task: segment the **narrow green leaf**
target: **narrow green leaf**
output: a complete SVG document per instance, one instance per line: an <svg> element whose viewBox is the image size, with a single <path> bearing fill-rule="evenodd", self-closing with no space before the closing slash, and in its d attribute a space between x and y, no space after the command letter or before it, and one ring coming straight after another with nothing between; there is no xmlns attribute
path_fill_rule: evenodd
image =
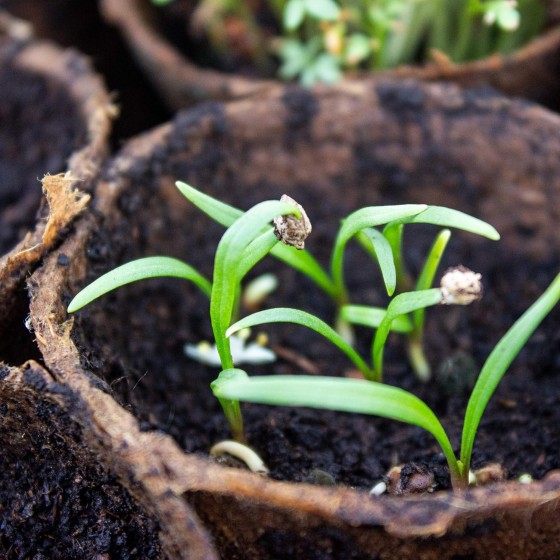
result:
<svg viewBox="0 0 560 560"><path fill-rule="evenodd" d="M398 222L388 224L384 229L383 234L391 247L396 273L396 278L397 290L400 292L405 292L411 290L411 283L406 268L402 248L403 234L404 228L403 224Z"/></svg>
<svg viewBox="0 0 560 560"><path fill-rule="evenodd" d="M461 461L463 465L464 473L468 472L475 436L483 413L498 384L513 361L517 356L529 338L547 315L553 309L560 299L560 273L547 289L525 313L518 319L497 344L484 364L469 400L464 421L461 448Z"/></svg>
<svg viewBox="0 0 560 560"><path fill-rule="evenodd" d="M460 211L438 206L428 206L423 212L398 220L398 222L403 224L420 223L429 224L458 229L469 232L494 240L499 240L500 236L496 229L488 223Z"/></svg>
<svg viewBox="0 0 560 560"><path fill-rule="evenodd" d="M431 288L434 278L451 235L450 230L444 228L437 236L430 250L420 274L416 283L415 290L422 290Z"/></svg>
<svg viewBox="0 0 560 560"><path fill-rule="evenodd" d="M337 19L340 13L340 8L334 0L305 0L306 8L308 14L319 20L330 21Z"/></svg>
<svg viewBox="0 0 560 560"><path fill-rule="evenodd" d="M203 193L184 182L178 181L175 184L180 192L193 204L202 211L218 223L225 227L231 226L243 213L243 211L222 202L210 196Z"/></svg>
<svg viewBox="0 0 560 560"><path fill-rule="evenodd" d="M283 322L288 322L304 326L319 333L345 353L348 357L364 375L367 379L371 377L371 370L365 362L353 348L333 329L327 324L315 316L301 310L289 308L276 308L257 312L245 317L228 328L226 332L226 336L230 336L234 333L242 329L264 324Z"/></svg>
<svg viewBox="0 0 560 560"><path fill-rule="evenodd" d="M357 234L357 239L364 247L376 260L380 268L388 295L392 296L396 288L396 269L391 246L385 236L380 232L374 228L366 228Z"/></svg>
<svg viewBox="0 0 560 560"><path fill-rule="evenodd" d="M335 297L336 289L331 279L311 254L305 250L299 251L283 244L277 244L272 251L272 255L310 278L331 297ZM176 184L178 188L185 197L206 214L224 227L229 227L242 215L243 211L219 201L199 191L186 183L178 181Z"/></svg>
<svg viewBox="0 0 560 560"><path fill-rule="evenodd" d="M312 255L307 250L296 250L292 247L279 243L272 249L271 254L276 258L307 276L309 278L330 297L336 298L337 292L336 287L330 277Z"/></svg>
<svg viewBox="0 0 560 560"><path fill-rule="evenodd" d="M387 206L369 207L363 208L351 214L344 220L336 238L331 261L331 273L336 287L339 293L344 293L343 263L345 247L349 240L362 230L413 216L427 209L426 205L397 205L395 206Z"/></svg>
<svg viewBox="0 0 560 560"><path fill-rule="evenodd" d="M458 475L457 463L450 441L441 424L431 409L422 401L411 393L398 388L365 380L304 376L261 376L249 378L243 370L229 370L221 374L211 387L217 397L278 406L299 406L373 415L396 420L421 427L433 435L441 447L447 459L453 474Z"/></svg>
<svg viewBox="0 0 560 560"><path fill-rule="evenodd" d="M214 273L210 306L211 321L217 348L225 368L232 366L229 340L223 336L231 321L234 308L237 289L239 282L239 265L248 263L252 256L245 254L246 248L258 237L262 235L264 226L276 216L290 214L299 215L298 210L292 205L277 201L265 201L254 206L246 212L227 229L219 243L215 254Z"/></svg>
<svg viewBox="0 0 560 560"><path fill-rule="evenodd" d="M416 283L415 290L419 291L432 288L434 278L451 235L450 230L444 229L437 236L432 246ZM414 327L417 333L422 333L424 325L425 313L424 308L415 311L413 315Z"/></svg>
<svg viewBox="0 0 560 560"><path fill-rule="evenodd" d="M350 323L368 327L373 329L377 329L386 315L388 309L362 305L346 305L341 308L341 317ZM391 326L391 331L406 334L411 332L413 328L412 323L407 315L400 315L394 319Z"/></svg>
<svg viewBox="0 0 560 560"><path fill-rule="evenodd" d="M283 23L286 30L292 31L298 28L303 21L305 14L305 0L288 0L284 8L283 17Z"/></svg>
<svg viewBox="0 0 560 560"><path fill-rule="evenodd" d="M383 363L383 352L385 344L393 322L398 316L410 313L418 309L439 304L442 298L441 290L437 288L415 292L407 292L397 295L390 303L385 317L379 326L374 337L372 347L372 360L377 381L381 381L382 377Z"/></svg>
<svg viewBox="0 0 560 560"><path fill-rule="evenodd" d="M68 306L68 312L73 313L106 293L122 286L139 280L160 277L176 277L191 281L209 297L211 290L211 283L191 266L177 259L166 257L155 256L136 260L118 267L108 272L87 286L76 295Z"/></svg>
<svg viewBox="0 0 560 560"><path fill-rule="evenodd" d="M279 241L275 236L273 228L269 228L269 230L261 234L250 243L245 249L238 263L237 271L238 273L238 282L240 282L244 277L260 260L266 256Z"/></svg>

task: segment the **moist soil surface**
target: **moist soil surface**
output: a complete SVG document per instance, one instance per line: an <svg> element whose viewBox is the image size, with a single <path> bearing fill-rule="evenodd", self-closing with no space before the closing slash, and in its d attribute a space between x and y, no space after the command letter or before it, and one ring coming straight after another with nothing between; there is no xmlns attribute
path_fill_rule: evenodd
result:
<svg viewBox="0 0 560 560"><path fill-rule="evenodd" d="M6 560L45 560L86 558L91 559L158 559L162 557L158 536L158 527L137 505L120 483L95 461L87 447L82 442L79 428L51 402L34 393L27 397L29 389L16 391L9 397L5 384L2 388L3 398L0 407L0 419L4 428L0 437L3 451L0 458L0 468L3 473L0 483L0 557ZM38 386L40 392L42 381L30 366L23 375L28 387ZM6 367L0 367L0 382L11 374Z"/></svg>
<svg viewBox="0 0 560 560"><path fill-rule="evenodd" d="M117 290L78 313L73 335L86 365L102 373L118 399L138 416L144 430L159 430L171 435L186 452L205 454L214 443L230 436L223 415L208 386L219 371L186 358L183 345L211 339L206 299L190 285L176 280L152 280ZM411 391L431 405L457 448L470 389L466 381L479 371L494 345L525 309L531 305L556 274L557 263L534 264L501 247L499 242L474 240L473 235L453 235L441 270L460 263L483 273L485 292L483 300L469 307L432 308L427 312L426 353L435 371L452 371L460 381L418 383L407 364L402 341L392 334L385 355L385 382ZM297 482L321 480L323 470L339 484L365 489L382 478L393 465L412 462L431 465L441 472L446 463L433 437L419 428L374 417L300 408L283 408L243 404L247 441L264 457L273 478ZM528 471L535 479L560 466L559 448L560 396L557 387L560 365L557 352L560 335L560 314L555 310L545 321L507 373L484 414L475 443L473 468L496 462L503 464L511 479ZM319 374L335 376L355 376L351 363L320 336L297 326L273 325L264 329L279 357L274 365L245 367L249 374ZM320 189L290 192L305 207L313 224L313 232L306 245L326 267L337 221L361 205L350 191L343 201L321 196ZM254 276L269 270L277 274L281 287L265 302L265 307L288 306L307 310L330 322L335 312L328 299L303 277L268 257L257 266ZM141 229L132 230L139 242L134 248L124 236L132 234L124 229L107 237L102 232L93 239L89 247L90 281L107 269L107 260L118 264L146 254L147 248ZM346 260L347 280L353 303L386 304L379 272L361 249L350 243ZM210 277L215 245L222 231L207 218L194 215L185 218L184 233L196 249L187 255L176 255L176 245L168 240L169 254L183 258ZM407 263L414 276L438 229L413 224L405 237ZM143 223L154 207L128 194L120 199L121 211ZM265 198L278 198L279 192L269 193L264 186L248 195L242 206L246 208ZM366 329L357 331L359 351L367 358L371 334ZM330 217L322 222L313 219L318 214Z"/></svg>

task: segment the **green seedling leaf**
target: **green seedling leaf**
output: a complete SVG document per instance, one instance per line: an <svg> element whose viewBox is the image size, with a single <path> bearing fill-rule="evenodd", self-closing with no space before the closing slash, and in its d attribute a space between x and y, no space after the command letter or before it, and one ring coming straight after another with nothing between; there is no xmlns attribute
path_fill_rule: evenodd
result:
<svg viewBox="0 0 560 560"><path fill-rule="evenodd" d="M245 317L228 328L225 335L228 337L242 329L264 324L283 322L294 323L308 328L320 334L345 353L348 357L364 375L367 378L371 378L372 374L371 370L359 355L337 332L324 322L315 316L301 310L289 308L276 308L258 312Z"/></svg>
<svg viewBox="0 0 560 560"><path fill-rule="evenodd" d="M407 350L410 363L417 378L426 383L431 377L432 373L430 365L424 354L423 343L423 336L425 317L425 308L421 308L414 311L412 316L413 330L407 341ZM450 230L446 229L439 233L431 248L420 274L415 287L416 292L431 288L435 275L446 247L451 235Z"/></svg>
<svg viewBox="0 0 560 560"><path fill-rule="evenodd" d="M379 327L387 312L387 308L382 308L360 305L346 305L341 308L341 317L348 322L354 324L376 329ZM391 331L406 334L412 332L413 328L413 324L407 315L400 315L395 318L391 325Z"/></svg>
<svg viewBox="0 0 560 560"><path fill-rule="evenodd" d="M332 0L304 0L307 13L318 20L331 21L336 20L340 14L340 7Z"/></svg>
<svg viewBox="0 0 560 560"><path fill-rule="evenodd" d="M108 292L125 285L139 280L160 277L176 277L191 281L209 297L211 292L211 283L191 266L177 259L166 257L155 256L136 260L118 267L108 272L87 286L76 295L68 306L68 312L73 313Z"/></svg>
<svg viewBox="0 0 560 560"><path fill-rule="evenodd" d="M335 294L335 286L328 275L310 253L304 250L295 251L290 247L278 243L273 249L271 253L274 257L284 262L310 278L332 298ZM224 227L230 227L244 212L232 206L223 203L199 191L186 183L178 181L176 184L178 188L185 197L206 214ZM263 228L264 234L268 228Z"/></svg>
<svg viewBox="0 0 560 560"><path fill-rule="evenodd" d="M303 71L307 64L309 56L306 46L296 39L283 38L279 40L279 46L277 53L281 61L281 64L278 73L280 78L286 80L294 79L299 73Z"/></svg>
<svg viewBox="0 0 560 560"><path fill-rule="evenodd" d="M405 265L403 256L402 247L404 225L399 222L389 224L384 228L383 233L391 248L394 264L396 271L396 279L397 287L399 292L404 292L410 289L409 283L410 284Z"/></svg>
<svg viewBox="0 0 560 560"><path fill-rule="evenodd" d="M273 256L308 277L321 289L329 296L335 298L336 294L336 287L329 276L313 256L306 250L294 250L290 247L283 244L277 244L271 252Z"/></svg>
<svg viewBox="0 0 560 560"><path fill-rule="evenodd" d="M210 310L211 321L217 348L224 368L232 367L231 356L228 339L224 336L225 332L231 321L239 282L239 275L244 273L248 270L240 270L240 265L246 268L249 263L255 264L257 259L264 256L262 249L264 244L258 244L252 247L258 254L247 253L246 250L256 239L262 235L264 226L277 216L291 214L299 216L299 211L292 205L278 201L266 201L254 206L245 213L227 229L219 243L216 251L214 267L214 281L212 286Z"/></svg>
<svg viewBox="0 0 560 560"><path fill-rule="evenodd" d="M376 331L372 346L372 361L376 381L382 381L383 359L383 353L385 344L393 322L398 316L414 312L415 310L439 304L442 300L442 294L440 288L435 288L416 292L407 292L397 295L389 304L386 315Z"/></svg>
<svg viewBox="0 0 560 560"><path fill-rule="evenodd" d="M484 364L469 400L466 412L462 435L461 452L461 466L464 478L468 475L475 436L483 413L498 384L513 361L517 356L529 338L547 315L553 309L560 299L560 273L547 289L527 311L518 319L497 344Z"/></svg>
<svg viewBox="0 0 560 560"><path fill-rule="evenodd" d="M305 16L306 8L305 0L288 0L288 1L284 8L283 17L284 28L289 31L292 31L298 28L302 23Z"/></svg>
<svg viewBox="0 0 560 560"><path fill-rule="evenodd" d="M299 406L373 415L396 420L421 427L433 435L441 447L448 461L453 477L458 478L457 462L450 442L441 424L431 409L422 401L411 393L398 388L365 380L333 378L310 376L261 376L249 378L243 370L231 369L221 373L217 380L210 385L216 397L279 406Z"/></svg>
<svg viewBox="0 0 560 560"><path fill-rule="evenodd" d="M398 220L398 223L405 224L420 223L458 229L482 236L492 240L499 240L500 236L496 229L486 222L457 210L447 208L438 206L429 206L422 212Z"/></svg>
<svg viewBox="0 0 560 560"><path fill-rule="evenodd" d="M388 295L392 296L396 288L396 269L391 246L385 236L380 232L374 228L366 228L357 234L357 239L371 256L373 256L379 265Z"/></svg>
<svg viewBox="0 0 560 560"><path fill-rule="evenodd" d="M354 33L348 37L345 54L346 63L352 66L357 65L371 55L373 42L371 37L360 33Z"/></svg>
<svg viewBox="0 0 560 560"><path fill-rule="evenodd" d="M332 84L342 79L343 73L340 67L340 62L336 57L329 53L320 53L312 64L308 69L310 72L310 80L303 80L303 74L302 77L302 83L307 86L312 86L315 82L319 82L327 84Z"/></svg>
<svg viewBox="0 0 560 560"><path fill-rule="evenodd" d="M377 226L398 220L411 217L424 211L428 207L425 205L397 205L391 206L366 207L351 214L344 220L336 238L331 263L331 272L338 294L344 294L343 262L345 247L349 240L364 229Z"/></svg>
<svg viewBox="0 0 560 560"><path fill-rule="evenodd" d="M175 184L179 191L193 204L215 221L226 228L232 225L243 213L243 211L222 202L210 196L203 193L184 182L178 181Z"/></svg>
<svg viewBox="0 0 560 560"><path fill-rule="evenodd" d="M415 286L415 291L430 289L433 283L434 278L451 235L450 230L446 229L439 233L430 250ZM413 317L415 330L419 333L423 331L425 315L424 308L414 311Z"/></svg>
<svg viewBox="0 0 560 560"><path fill-rule="evenodd" d="M278 242L278 240L275 235L272 227L268 231L260 235L249 244L244 251L238 264L237 275L238 273L237 281L240 282L249 271L263 258L265 257Z"/></svg>

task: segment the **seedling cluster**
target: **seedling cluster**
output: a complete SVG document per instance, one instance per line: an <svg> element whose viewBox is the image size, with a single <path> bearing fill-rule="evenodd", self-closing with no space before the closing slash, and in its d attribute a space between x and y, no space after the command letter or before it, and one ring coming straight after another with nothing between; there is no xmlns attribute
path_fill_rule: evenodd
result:
<svg viewBox="0 0 560 560"><path fill-rule="evenodd" d="M438 234L414 285L405 270L402 248L403 231L406 224L423 223L457 228L494 239L500 238L493 226L458 211L435 206L409 205L367 207L352 213L343 221L333 246L330 269L326 271L303 246L312 226L302 207L289 197L259 203L245 212L223 203L179 181L176 185L186 198L227 229L216 248L212 281L208 280L191 266L179 260L166 257L150 257L130 262L107 273L82 290L70 303L67 311L74 312L111 290L137 280L164 276L179 277L193 282L210 300L210 317L221 373L211 386L223 409L234 438L243 442L243 423L239 401L255 402L273 405L313 407L382 416L422 427L436 438L448 462L453 486L467 485L472 449L478 425L487 404L507 369L534 330L560 299L560 274L534 304L510 329L491 353L481 371L469 401L464 421L460 455L456 457L447 434L432 410L421 400L407 391L383 383L383 352L390 330L405 333L409 336L409 354L413 368L421 379L428 380L430 371L421 349L425 308L439 304L468 304L481 296L480 275L459 266L445 274L438 289L431 286L450 234L447 228ZM274 322L288 322L304 326L322 335L346 354L363 375L364 380L315 376L248 376L246 372L235 367L231 336L245 328ZM236 321L243 279L268 253L307 276L337 304L336 329L308 312L291 308L277 308L260 311ZM386 309L352 305L344 279L343 268L346 245L353 237L358 240L379 265L388 295L393 297ZM351 324L361 324L374 328L369 365L352 346Z"/></svg>
<svg viewBox="0 0 560 560"><path fill-rule="evenodd" d="M384 69L427 60L435 50L452 63L481 58L495 52L508 53L526 42L541 30L544 20L545 4L543 0L268 0L267 4L271 16L276 19L277 36L270 39L258 24L258 16L246 0L201 0L192 16L191 27L204 29L215 49L225 51L233 47L227 42L228 28L244 29L244 45L256 64L270 66L272 57L277 56L281 62L278 75L284 79L299 78L303 84L310 85L316 82L332 83L338 80L344 72L362 69ZM164 5L175 0L152 0L153 4Z"/></svg>

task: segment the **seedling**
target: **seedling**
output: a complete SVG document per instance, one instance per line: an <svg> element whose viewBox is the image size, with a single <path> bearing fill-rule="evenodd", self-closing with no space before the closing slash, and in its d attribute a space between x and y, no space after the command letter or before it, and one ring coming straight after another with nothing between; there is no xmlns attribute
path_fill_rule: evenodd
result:
<svg viewBox="0 0 560 560"><path fill-rule="evenodd" d="M443 287L399 294L385 311L373 310L379 317L378 331L372 342L372 367L367 364L344 338L331 327L313 315L295 309L273 309L255 313L234 324L241 283L246 274L269 252L310 277L340 304L347 301L343 272L344 251L352 236L365 232L374 249L389 291L393 291L398 281L397 269L391 257L395 254L402 261L400 254L402 230L405 223L426 221L447 225L452 222L462 228L495 237L497 233L487 224L459 212L425 205L408 205L369 207L353 212L343 223L335 241L330 276L304 248L305 239L311 230L311 225L303 208L289 197L283 196L281 201L265 201L244 212L220 202L183 183L177 183L178 188L190 200L219 222L228 226L216 249L212 283L191 266L179 260L166 257L148 257L125 264L106 274L82 290L70 303L67 311L74 312L110 290L141 279L165 276L179 277L193 282L210 300L210 318L216 346L188 346L187 353L206 363L218 363L223 371L234 368L234 356L245 361L271 361L264 349L246 344L246 339L237 337L232 349L231 335L253 325L274 321L288 321L306 326L320 333L342 350L363 373L367 380L382 381L382 352L390 330L414 330L402 316L428 306L452 301ZM237 400L219 399L235 439L243 440L241 412ZM386 224L385 231L396 232L387 239L372 227ZM432 250L429 261L434 261Z"/></svg>
<svg viewBox="0 0 560 560"><path fill-rule="evenodd" d="M215 255L213 279L212 284L191 266L178 260L165 257L149 257L130 262L107 273L82 290L69 304L68 311L74 312L106 293L123 285L142 279L167 276L183 278L192 282L206 295L210 297L210 318L216 344L216 348L222 369L234 368L230 339L224 335L231 322L235 310L241 282L246 274L278 243L273 226L268 225L274 218L292 214L301 219L301 214L297 207L289 203L277 201L264 201L242 214L226 231L219 242ZM243 424L238 401L220 399L226 418L235 438L243 441Z"/></svg>
<svg viewBox="0 0 560 560"><path fill-rule="evenodd" d="M327 337L350 357L367 379L382 381L382 353L389 329L408 334L408 350L411 363L418 377L425 381L430 378L431 370L423 354L422 343L425 307L445 302L437 289L430 289L451 232L445 228L436 238L418 278L413 292L398 294L387 309L350 305L344 274L344 258L347 244L355 237L379 264L388 296L410 289L411 283L405 268L402 252L402 242L405 225L422 223L460 229L495 240L500 238L498 232L487 223L458 211L437 206L417 205L399 205L363 208L352 213L343 222L334 242L329 272L325 270L307 250L295 251L282 244L273 247L271 254L310 278L337 305L336 331L316 318L310 318L302 312L293 312L293 322L307 326ZM229 227L242 215L242 211L204 194L183 182L178 182L177 186L184 196L222 226ZM368 366L352 349L353 339L351 323L359 324L378 329L386 316L383 328L378 330L372 345L372 367ZM271 311L261 312L244 319L231 333L242 328L273 321L290 321L289 310L282 310L282 316L276 315ZM385 226L382 233L375 226Z"/></svg>
<svg viewBox="0 0 560 560"><path fill-rule="evenodd" d="M468 486L472 451L479 424L488 403L508 368L537 327L560 300L560 273L547 289L529 309L518 319L497 344L484 364L469 400L464 418L460 454L456 456L451 443L443 427L431 409L416 396L399 388L363 380L309 376L260 376L250 377L242 369L223 370L217 380L213 382L212 389L217 397L271 405L309 407L373 415L396 420L421 427L431 433L439 444L447 460L454 489Z"/></svg>

